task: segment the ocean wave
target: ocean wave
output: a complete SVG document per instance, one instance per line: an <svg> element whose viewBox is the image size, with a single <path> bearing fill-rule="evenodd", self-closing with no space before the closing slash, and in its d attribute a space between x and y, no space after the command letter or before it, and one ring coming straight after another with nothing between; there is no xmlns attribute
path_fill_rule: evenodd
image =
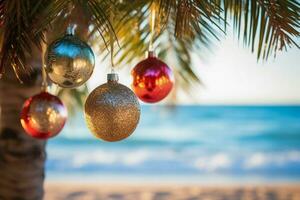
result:
<svg viewBox="0 0 300 200"><path fill-rule="evenodd" d="M219 153L208 157L203 157L197 158L195 162L194 163L195 167L200 170L210 172L217 171L221 169L228 169L232 166L233 162L229 155L223 153Z"/></svg>
<svg viewBox="0 0 300 200"><path fill-rule="evenodd" d="M283 166L288 165L291 163L299 163L300 165L300 152L298 151L288 151L290 152L280 153L271 153L265 154L267 153L258 152L253 154L247 159L243 165L244 168L247 169L253 169L260 168L268 166Z"/></svg>
<svg viewBox="0 0 300 200"><path fill-rule="evenodd" d="M159 173L162 172L179 173L236 173L240 174L247 173L268 173L275 172L284 174L297 171L300 175L300 151L295 150L283 152L263 152L241 153L235 154L223 152L216 152L212 154L208 154L200 153L191 149L180 150L172 149L153 149L141 148L139 149L108 149L67 151L61 152L50 151L48 157L47 166L47 170L52 171L77 170L86 170L99 171L104 170L108 172L121 171L125 173L127 171Z"/></svg>

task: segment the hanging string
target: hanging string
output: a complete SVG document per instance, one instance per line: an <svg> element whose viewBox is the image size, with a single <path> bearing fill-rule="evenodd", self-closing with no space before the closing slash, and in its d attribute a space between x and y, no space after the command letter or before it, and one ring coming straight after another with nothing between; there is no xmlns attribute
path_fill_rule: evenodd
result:
<svg viewBox="0 0 300 200"><path fill-rule="evenodd" d="M42 91L46 92L47 90L47 85L48 87L47 80L47 76L45 68L45 66L42 66Z"/></svg>
<svg viewBox="0 0 300 200"><path fill-rule="evenodd" d="M114 73L114 66L115 68L114 63L114 33L111 27L110 32L110 41L111 55L110 60L111 58L111 73ZM112 25L113 28L113 24L114 16L113 9L110 14L110 22Z"/></svg>
<svg viewBox="0 0 300 200"><path fill-rule="evenodd" d="M47 78L47 74L45 68L45 58L44 60L46 49L46 43L44 42L42 42L42 64L41 68L42 74L42 79L41 90L45 92L47 92L47 85L48 87Z"/></svg>
<svg viewBox="0 0 300 200"><path fill-rule="evenodd" d="M149 47L149 51L153 51L154 50L153 48L153 44L155 29L155 25L156 11L154 2L151 6L150 22L150 38Z"/></svg>

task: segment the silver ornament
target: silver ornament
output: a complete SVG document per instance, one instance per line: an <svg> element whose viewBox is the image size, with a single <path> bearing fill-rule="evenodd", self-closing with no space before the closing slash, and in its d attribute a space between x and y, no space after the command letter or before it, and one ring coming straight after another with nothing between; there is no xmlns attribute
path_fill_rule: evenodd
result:
<svg viewBox="0 0 300 200"><path fill-rule="evenodd" d="M46 57L46 70L50 79L55 83L62 87L67 88L72 88L77 87L85 83L89 79L92 74L94 67L95 63L95 59L94 54L90 46L85 43L75 36L71 34L66 34L65 36L55 41L48 46Z"/></svg>
<svg viewBox="0 0 300 200"><path fill-rule="evenodd" d="M96 137L110 142L117 141L124 139L131 135L137 126L140 116L140 106L138 100L133 92L127 87L123 85L118 83L118 78L117 74L108 74L108 82L94 89L88 97L85 103L85 117L87 125L90 130Z"/></svg>

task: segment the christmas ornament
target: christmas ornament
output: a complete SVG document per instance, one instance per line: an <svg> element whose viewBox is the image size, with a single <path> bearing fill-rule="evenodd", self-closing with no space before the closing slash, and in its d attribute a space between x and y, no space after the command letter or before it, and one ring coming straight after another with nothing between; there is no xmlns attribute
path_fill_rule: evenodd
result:
<svg viewBox="0 0 300 200"><path fill-rule="evenodd" d="M107 76L108 82L94 89L88 97L85 103L85 116L86 122L88 127L91 131L96 137L110 142L117 141L124 139L131 135L137 126L140 116L140 106L138 101L134 93L127 87L123 85L118 83L118 77L116 73L112 73Z"/></svg>
<svg viewBox="0 0 300 200"><path fill-rule="evenodd" d="M152 51L148 51L148 57L144 60L137 64L134 68L131 73L133 80L132 87L136 95L143 101L149 103L154 103L159 101L165 98L170 92L173 86L174 79L173 74L170 68L162 61L157 58Z"/></svg>
<svg viewBox="0 0 300 200"><path fill-rule="evenodd" d="M56 136L62 129L66 121L67 113L66 109L63 104L59 98L48 93L44 91L32 97L31 97L25 101L21 114L21 123L23 127L27 134L35 138L42 139L47 139Z"/></svg>
<svg viewBox="0 0 300 200"><path fill-rule="evenodd" d="M49 45L47 50L46 65L46 70L50 79L55 83L62 87L67 88L72 88L77 87L85 83L89 79L92 74L94 68L95 62L95 58L92 49L84 42L79 39L74 35L74 31L69 28L68 33L63 37L55 41Z"/></svg>

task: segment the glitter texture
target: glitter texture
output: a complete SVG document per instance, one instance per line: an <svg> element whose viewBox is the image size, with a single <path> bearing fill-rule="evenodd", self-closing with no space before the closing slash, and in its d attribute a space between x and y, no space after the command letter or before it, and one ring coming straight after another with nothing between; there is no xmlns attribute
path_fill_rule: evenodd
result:
<svg viewBox="0 0 300 200"><path fill-rule="evenodd" d="M36 138L43 139L47 139L56 136L63 128L67 118L67 112L64 106L58 97L52 95L46 92L42 92L26 100L23 107L21 114L21 122L22 126L28 135Z"/></svg>
<svg viewBox="0 0 300 200"><path fill-rule="evenodd" d="M140 106L138 101L134 93L127 87L119 83L115 80L109 80L108 82L94 89L88 97L85 103L85 117L87 125L90 130L96 137L110 142L117 141L124 139L131 135L134 131L139 121L140 115Z"/></svg>
<svg viewBox="0 0 300 200"><path fill-rule="evenodd" d="M85 43L73 35L68 34L63 37L57 40L50 44L47 50L46 65L46 70L50 79L55 83L62 87L67 88L72 88L77 87L85 83L90 77L92 75L95 63L95 58L92 49Z"/></svg>

